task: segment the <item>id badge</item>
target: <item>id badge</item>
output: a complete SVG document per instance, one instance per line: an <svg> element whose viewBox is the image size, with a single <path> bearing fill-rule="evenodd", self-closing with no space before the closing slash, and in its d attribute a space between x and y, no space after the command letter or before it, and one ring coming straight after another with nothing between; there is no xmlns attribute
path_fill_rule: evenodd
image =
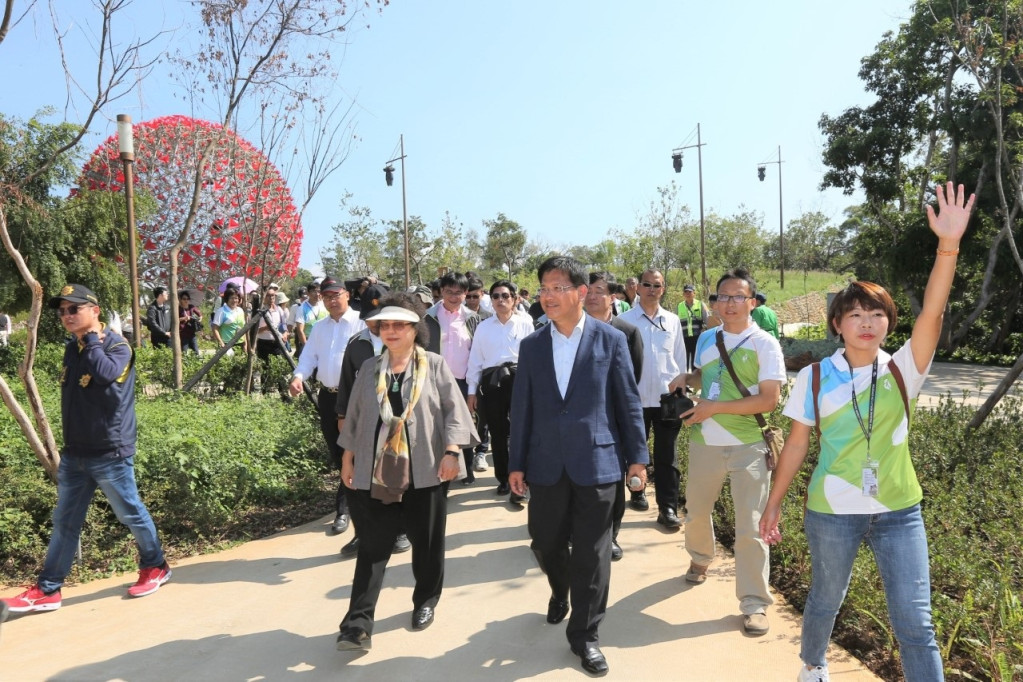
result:
<svg viewBox="0 0 1023 682"><path fill-rule="evenodd" d="M707 397L707 399L712 400L716 400L719 398L721 389L720 382L715 380L709 387Z"/></svg>
<svg viewBox="0 0 1023 682"><path fill-rule="evenodd" d="M861 476L861 494L866 497L877 498L879 493L878 470L879 462L868 461L863 465Z"/></svg>

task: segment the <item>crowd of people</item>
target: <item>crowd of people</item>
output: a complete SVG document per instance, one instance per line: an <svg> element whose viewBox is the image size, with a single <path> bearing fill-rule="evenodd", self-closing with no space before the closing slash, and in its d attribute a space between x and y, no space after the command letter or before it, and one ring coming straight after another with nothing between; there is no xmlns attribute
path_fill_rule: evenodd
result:
<svg viewBox="0 0 1023 682"><path fill-rule="evenodd" d="M565 637L584 670L596 677L609 672L598 634L607 606L612 563L624 555L617 539L626 507L648 510L647 475L652 475L658 525L671 532L685 525L686 582L702 585L716 553L712 511L727 478L735 513L735 592L745 634L757 637L770 631L769 547L781 540L781 502L808 452L811 428L818 432L822 450L809 483L805 522L814 573L804 615L799 681L828 680L826 650L860 544L869 545L880 571L907 680L940 680L944 676L931 618L927 545L907 436L913 402L928 375L973 198L949 185L937 190L938 210L926 207L930 228L939 240L936 259L910 340L891 356L880 347L896 322L895 305L884 288L854 281L831 302L826 322L845 344L836 354L801 371L783 412L794 422L776 465L758 417L776 410L787 378L774 315L749 271L738 267L723 273L706 305L687 284L675 312L664 308L665 274L653 267L619 285L609 272L589 272L574 258L554 256L539 266L536 299L507 278L486 285L473 273L449 272L427 286L396 293L369 278L343 282L328 276L301 289L289 310L276 284L265 289L254 351L263 357L288 350L276 339L293 340L298 364L287 389L296 397L314 380L323 437L340 476L333 531L356 530L341 554L357 557L350 601L336 640L339 650L366 650L372 645L374 612L391 554L412 549L412 630L430 627L443 590L447 497L450 484L474 485L474 473L489 468L481 443L488 440L499 495L526 507L531 548L551 588L545 620L556 625L569 616ZM131 347L98 323L99 301L82 285L70 285L49 301L69 333L62 384L65 443L50 550L36 586L2 603L13 613L56 609L88 501L98 485L140 545L140 577L130 596L150 595L171 577L151 520L138 497L130 464L135 442L133 368ZM212 323L217 344L231 343L244 320L239 292L228 289ZM162 290L147 316L156 325L171 324ZM692 390L692 406L675 415L665 402ZM183 298L178 324L202 319ZM683 433L688 439L688 460L680 464L676 445Z"/></svg>

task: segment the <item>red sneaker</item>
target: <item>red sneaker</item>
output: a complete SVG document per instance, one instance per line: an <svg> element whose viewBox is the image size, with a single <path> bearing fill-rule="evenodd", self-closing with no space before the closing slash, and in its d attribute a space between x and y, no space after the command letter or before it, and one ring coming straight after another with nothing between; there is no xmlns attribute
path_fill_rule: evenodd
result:
<svg viewBox="0 0 1023 682"><path fill-rule="evenodd" d="M135 585L131 586L128 590L128 595L132 597L140 597L148 595L158 590L160 586L169 580L172 574L171 570L166 562L162 566L150 568L141 569L139 573L139 578Z"/></svg>
<svg viewBox="0 0 1023 682"><path fill-rule="evenodd" d="M40 611L51 611L61 608L61 592L58 590L48 595L43 592L37 585L33 585L23 593L14 597L1 600L8 608L11 613L18 613Z"/></svg>

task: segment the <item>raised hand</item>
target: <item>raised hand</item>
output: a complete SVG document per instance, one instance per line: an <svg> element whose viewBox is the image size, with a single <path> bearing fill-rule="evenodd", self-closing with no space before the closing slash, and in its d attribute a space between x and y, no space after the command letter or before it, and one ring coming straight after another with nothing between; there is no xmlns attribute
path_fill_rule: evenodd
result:
<svg viewBox="0 0 1023 682"><path fill-rule="evenodd" d="M935 192L937 201L938 211L929 203L926 207L926 211L930 228L940 240L945 240L958 242L964 233L971 214L976 195L971 193L967 201L964 185L960 184L957 192L952 182L948 182L946 187L936 186Z"/></svg>

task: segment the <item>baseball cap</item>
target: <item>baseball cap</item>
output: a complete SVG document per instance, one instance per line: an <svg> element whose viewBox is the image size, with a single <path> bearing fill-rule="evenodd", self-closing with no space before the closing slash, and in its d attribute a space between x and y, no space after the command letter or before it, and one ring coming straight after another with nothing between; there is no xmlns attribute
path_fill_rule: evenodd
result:
<svg viewBox="0 0 1023 682"><path fill-rule="evenodd" d="M686 284L683 289L683 291L688 292L693 292L695 291L695 287L691 284Z"/></svg>
<svg viewBox="0 0 1023 682"><path fill-rule="evenodd" d="M325 276L320 283L320 292L335 291L341 291L345 290L344 284L330 276Z"/></svg>
<svg viewBox="0 0 1023 682"><path fill-rule="evenodd" d="M98 306L99 302L95 293L83 285L77 284L68 284L61 289L60 293L49 300L48 306L55 309L59 307L60 301L64 300L71 303L82 304L93 304Z"/></svg>
<svg viewBox="0 0 1023 682"><path fill-rule="evenodd" d="M759 302L763 304L767 302L767 297L765 294L761 293L757 293L756 295L755 293L755 299Z"/></svg>
<svg viewBox="0 0 1023 682"><path fill-rule="evenodd" d="M278 284L273 282L272 282L266 286L267 290L273 289L275 290L279 290L280 288Z"/></svg>

